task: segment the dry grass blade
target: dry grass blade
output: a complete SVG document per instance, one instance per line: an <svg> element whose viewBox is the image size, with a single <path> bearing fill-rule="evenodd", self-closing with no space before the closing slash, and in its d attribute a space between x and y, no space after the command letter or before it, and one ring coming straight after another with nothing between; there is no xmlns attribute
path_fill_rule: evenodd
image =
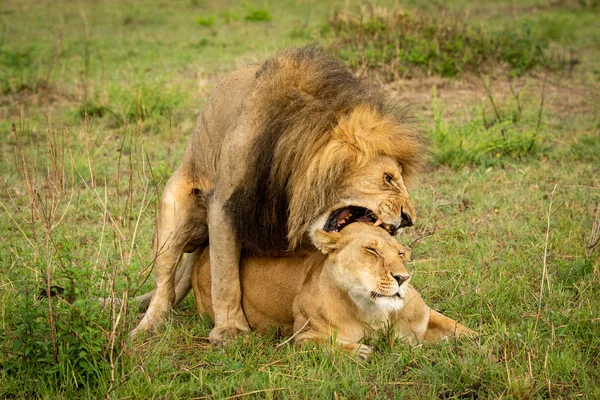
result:
<svg viewBox="0 0 600 400"><path fill-rule="evenodd" d="M261 393L271 392L285 390L290 390L287 388L270 388L268 389L256 390L235 395L224 398L223 400L227 400L232 399L244 397Z"/></svg>
<svg viewBox="0 0 600 400"><path fill-rule="evenodd" d="M540 284L540 289L538 303L538 307L534 329L534 332L537 332L537 327L541 313L543 294L544 285L544 281L546 281L549 293L551 288L550 285L547 269L548 249L549 243L550 221L553 214L552 210L552 206L555 194L558 184L555 184L551 194L550 203L548 207L547 216L547 224L545 236L545 242L543 259L543 263L542 276Z"/></svg>
<svg viewBox="0 0 600 400"><path fill-rule="evenodd" d="M296 336L304 331L305 327L309 324L310 320L310 317L301 328L297 331L289 338L276 346L278 348L288 343L293 340Z"/></svg>
<svg viewBox="0 0 600 400"><path fill-rule="evenodd" d="M600 240L600 204L598 204L595 217L595 221L589 239L587 243L586 254L587 257L590 257L598 247Z"/></svg>

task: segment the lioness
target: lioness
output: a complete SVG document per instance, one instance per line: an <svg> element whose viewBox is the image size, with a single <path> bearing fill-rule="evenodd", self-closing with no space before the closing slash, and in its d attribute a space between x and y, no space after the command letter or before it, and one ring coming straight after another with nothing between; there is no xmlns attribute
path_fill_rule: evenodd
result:
<svg viewBox="0 0 600 400"><path fill-rule="evenodd" d="M146 314L132 334L160 325L166 313L187 294L191 286L191 267L194 260L205 250L199 229L206 223L206 216L201 210L202 192L213 189L208 215L212 276L212 298L216 324L210 335L211 340L218 341L250 329L241 306L239 264L241 250L256 256L289 255L304 247L311 248L318 229L334 232L346 223L358 220L376 221L392 233L403 227L412 225L416 217L406 186L424 164L424 137L406 119L404 111L390 104L383 93L359 79L339 61L328 56L316 46L282 51L265 63L246 66L225 77L208 100L189 141L181 164L167 183L162 196L153 245L155 257L155 290ZM194 252L177 273L176 268L184 252Z"/></svg>
<svg viewBox="0 0 600 400"><path fill-rule="evenodd" d="M313 341L322 342L334 339L341 348L362 358L367 358L371 351L370 347L359 343L367 331L374 333L386 326L390 326L397 337L412 342L432 342L448 336L473 333L461 324L429 308L409 282L410 276L404 265L409 250L397 242L383 229L364 223L352 223L339 232L327 232L320 230L315 231L315 244L323 253L315 252L303 257L270 258L244 257L241 264L242 305L250 326L260 331L279 326L286 333L295 333L295 342ZM216 318L212 307L209 253L208 248L194 264L192 281L197 308L200 313L208 313L213 322Z"/></svg>

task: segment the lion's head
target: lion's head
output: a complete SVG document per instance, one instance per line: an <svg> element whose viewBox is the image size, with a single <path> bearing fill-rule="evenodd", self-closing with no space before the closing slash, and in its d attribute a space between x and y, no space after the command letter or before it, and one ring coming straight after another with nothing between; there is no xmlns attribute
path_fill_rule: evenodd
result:
<svg viewBox="0 0 600 400"><path fill-rule="evenodd" d="M410 257L410 250L397 242L385 230L363 223L355 223L343 228L342 232L328 232L321 230L315 231L315 243L322 252L328 255L325 265L330 277L341 289L347 293L360 310L369 314L382 311L387 313L400 310L403 306L410 276L403 263Z"/></svg>
<svg viewBox="0 0 600 400"><path fill-rule="evenodd" d="M380 224L393 234L401 227L412 225L416 216L406 187L425 163L426 153L424 136L407 118L405 110L394 106L382 91L359 79L339 61L327 55L319 47L309 46L281 52L263 65L257 74L256 85L252 99L260 111L257 123L260 130L254 141L244 184L235 190L226 205L237 233L245 249L258 253L269 253L271 249L295 249L308 236L315 243L315 230L338 231L349 222L360 221Z"/></svg>
<svg viewBox="0 0 600 400"><path fill-rule="evenodd" d="M405 127L363 105L352 111L349 116L341 119L332 134L333 138L318 156L314 160L319 166L306 175L311 187L326 185L327 180L337 183L336 193L327 195L328 204L307 230L314 242L314 233L318 228L331 232L338 232L347 225L354 222L368 222L382 226L393 236L399 228L412 226L417 216L409 197L406 181L413 178L422 156L420 144L407 135ZM311 193L300 191L295 197L291 210L297 205L318 203L318 190ZM337 171L339 165L344 165L343 170Z"/></svg>

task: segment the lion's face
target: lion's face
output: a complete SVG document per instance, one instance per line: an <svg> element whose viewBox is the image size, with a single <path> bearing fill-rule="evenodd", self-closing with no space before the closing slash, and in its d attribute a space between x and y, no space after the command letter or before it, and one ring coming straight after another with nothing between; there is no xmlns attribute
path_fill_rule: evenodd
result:
<svg viewBox="0 0 600 400"><path fill-rule="evenodd" d="M322 229L329 232L339 232L346 226L354 222L367 222L384 227L391 235L395 235L398 229L413 225L416 215L403 179L401 168L393 158L388 156L381 156L364 165L354 167L339 191L340 199L316 220L312 227L311 231Z"/></svg>
<svg viewBox="0 0 600 400"><path fill-rule="evenodd" d="M404 300L410 276L403 263L409 256L410 250L400 244L389 235L384 229L363 223L354 223L347 226L340 232L327 232L320 230L315 233L317 245L328 257L326 268L332 279L339 287L348 293L350 297L363 312L370 313L383 311L387 313L400 310L404 305Z"/></svg>

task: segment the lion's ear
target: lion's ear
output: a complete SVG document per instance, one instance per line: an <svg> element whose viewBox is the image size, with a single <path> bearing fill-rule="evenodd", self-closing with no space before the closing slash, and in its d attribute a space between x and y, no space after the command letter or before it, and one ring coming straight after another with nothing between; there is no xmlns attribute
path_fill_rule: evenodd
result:
<svg viewBox="0 0 600 400"><path fill-rule="evenodd" d="M327 232L323 230L316 230L314 235L315 239L315 245L319 250L325 254L331 253L339 248L339 241L341 237L341 234L336 232Z"/></svg>

